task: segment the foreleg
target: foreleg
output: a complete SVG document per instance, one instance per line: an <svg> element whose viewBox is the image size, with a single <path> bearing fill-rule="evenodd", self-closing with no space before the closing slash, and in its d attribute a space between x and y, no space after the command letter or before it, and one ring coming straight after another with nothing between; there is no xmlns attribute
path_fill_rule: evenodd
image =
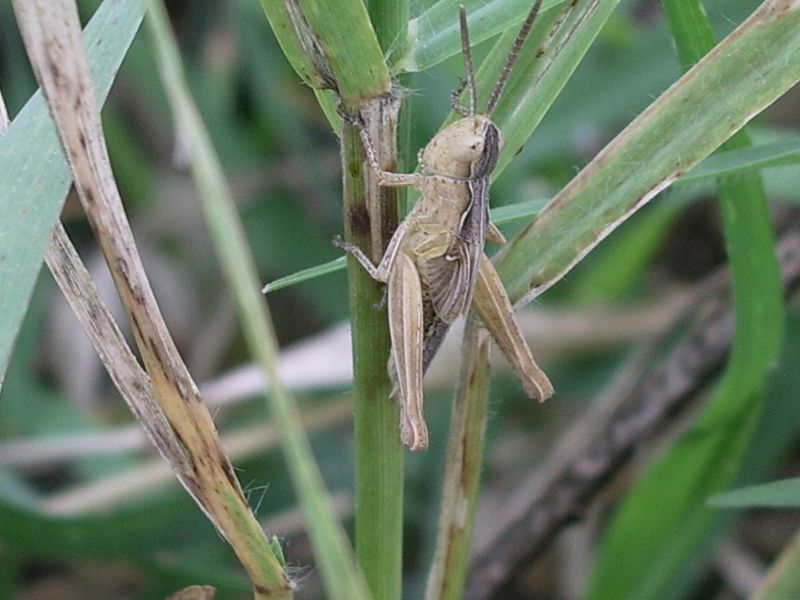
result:
<svg viewBox="0 0 800 600"><path fill-rule="evenodd" d="M352 116L339 109L339 114L342 119L352 125L360 135L367 159L370 166L377 174L380 185L390 187L396 187L419 186L422 181L422 175L415 173L408 174L396 173L384 170L378 161L377 154L364 122L361 118Z"/></svg>

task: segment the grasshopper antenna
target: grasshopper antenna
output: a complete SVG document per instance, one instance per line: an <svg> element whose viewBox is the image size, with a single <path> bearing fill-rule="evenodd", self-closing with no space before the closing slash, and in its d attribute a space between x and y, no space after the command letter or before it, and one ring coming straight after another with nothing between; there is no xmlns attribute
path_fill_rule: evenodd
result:
<svg viewBox="0 0 800 600"><path fill-rule="evenodd" d="M460 29L461 35L462 53L464 58L466 82L468 94L468 116L474 116L476 109L476 89L469 37L466 12L464 6L460 5L459 9Z"/></svg>
<svg viewBox="0 0 800 600"><path fill-rule="evenodd" d="M507 83L512 68L518 57L520 50L528 35L542 3L542 0L536 0L531 10L525 20L516 38L498 78L497 82L484 111L484 115L490 115L496 106L500 96Z"/></svg>

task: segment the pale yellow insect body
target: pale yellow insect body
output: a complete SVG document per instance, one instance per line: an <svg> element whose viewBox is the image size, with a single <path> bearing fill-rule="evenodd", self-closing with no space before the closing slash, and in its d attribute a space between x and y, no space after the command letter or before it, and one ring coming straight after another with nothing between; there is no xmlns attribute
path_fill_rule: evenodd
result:
<svg viewBox="0 0 800 600"><path fill-rule="evenodd" d="M523 25L484 114L475 114L475 93L464 8L460 11L462 38L467 74L465 82L470 93L469 110L454 106L464 117L450 124L437 134L419 155L419 171L411 174L393 173L381 168L364 124L357 119L348 119L360 132L368 161L383 186L414 186L422 193L415 207L394 233L379 264L375 265L358 246L340 241L336 244L351 253L373 278L388 285L388 311L392 348L389 369L399 395L401 440L413 450L427 448L428 434L423 415L422 377L451 323L473 306L509 361L516 375L531 398L543 400L553 394L552 385L535 362L514 318L511 303L490 260L483 253L485 239L504 244L503 235L489 222L489 181L498 157L501 141L500 131L489 117L541 3L537 0Z"/></svg>

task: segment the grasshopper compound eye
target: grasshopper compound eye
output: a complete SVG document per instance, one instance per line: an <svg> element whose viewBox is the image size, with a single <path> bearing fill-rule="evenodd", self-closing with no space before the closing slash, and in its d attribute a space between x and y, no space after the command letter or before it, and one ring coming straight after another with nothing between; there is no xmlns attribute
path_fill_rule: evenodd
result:
<svg viewBox="0 0 800 600"><path fill-rule="evenodd" d="M485 138L481 135L471 135L458 138L452 140L450 150L451 156L456 160L460 162L474 162L483 154L485 143Z"/></svg>

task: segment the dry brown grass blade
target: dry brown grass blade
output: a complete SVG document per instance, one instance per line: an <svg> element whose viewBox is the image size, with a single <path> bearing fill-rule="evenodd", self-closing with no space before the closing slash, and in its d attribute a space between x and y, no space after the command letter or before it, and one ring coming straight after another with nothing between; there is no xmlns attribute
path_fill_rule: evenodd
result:
<svg viewBox="0 0 800 600"><path fill-rule="evenodd" d="M170 460L181 482L231 545L251 578L257 598L292 598L291 585L260 527L248 507L241 488L223 451L212 419L165 326L137 252L111 169L80 33L80 25L75 4L69 0L45 1L14 0L14 9L34 71L46 97L72 170L76 189L105 257L126 310L136 341L172 439L164 448L181 448Z"/></svg>
<svg viewBox="0 0 800 600"><path fill-rule="evenodd" d="M191 472L191 461L184 448L173 433L170 425L154 396L149 377L138 363L109 311L103 303L89 273L81 261L62 226L59 222L54 229L45 257L48 267L92 343L115 385L153 443L175 471L180 473Z"/></svg>

